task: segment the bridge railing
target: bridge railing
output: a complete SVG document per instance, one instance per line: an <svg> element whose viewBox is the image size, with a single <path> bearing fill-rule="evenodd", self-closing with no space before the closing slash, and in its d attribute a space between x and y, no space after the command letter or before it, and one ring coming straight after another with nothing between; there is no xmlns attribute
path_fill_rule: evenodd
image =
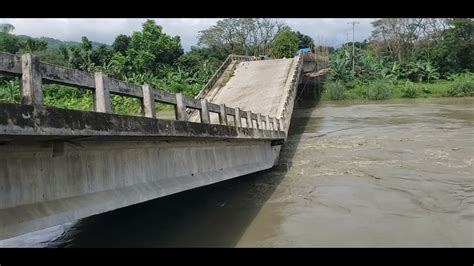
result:
<svg viewBox="0 0 474 266"><path fill-rule="evenodd" d="M299 77L302 71L304 57L306 57L304 53L298 56L296 68L292 76L290 87L288 91L280 113L281 120L283 121L283 128L285 132L288 132L290 124L292 114L297 90L298 89Z"/></svg>
<svg viewBox="0 0 474 266"><path fill-rule="evenodd" d="M187 121L189 116L185 109L190 108L200 110L201 123L210 123L210 113L218 113L220 125L228 125L227 116L234 116L235 127L242 127L241 119L246 119L248 128L253 128L253 121L257 122L257 129L284 131L282 120L246 110L229 107L224 104L219 105L209 102L205 99L197 99L186 96L180 93L171 93L154 88L147 84L141 86L111 78L100 72L90 73L57 65L41 62L37 56L30 54L25 54L20 57L12 54L0 52L0 74L21 77L21 103L28 105L43 105L43 98L42 83L53 83L89 89L94 92L94 112L112 113L111 94L131 97L140 99L145 117L156 118L155 102L159 102L174 105L176 120ZM234 60L235 55L230 55L227 60ZM223 64L220 69L226 70ZM238 59L251 59L241 57Z"/></svg>

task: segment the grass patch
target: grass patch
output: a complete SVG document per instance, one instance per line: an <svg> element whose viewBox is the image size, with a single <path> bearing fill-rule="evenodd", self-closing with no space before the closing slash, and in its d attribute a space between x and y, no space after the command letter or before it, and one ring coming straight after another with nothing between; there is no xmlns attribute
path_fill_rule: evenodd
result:
<svg viewBox="0 0 474 266"><path fill-rule="evenodd" d="M346 98L346 85L341 81L327 81L324 85L323 93L322 97L323 99L338 100L342 100Z"/></svg>
<svg viewBox="0 0 474 266"><path fill-rule="evenodd" d="M382 100L387 99L391 97L391 84L388 82L384 80L376 80L370 83L365 91L365 98L371 100Z"/></svg>
<svg viewBox="0 0 474 266"><path fill-rule="evenodd" d="M407 81L405 85L401 88L401 97L406 98L416 98L419 94L419 88L413 82L409 81Z"/></svg>
<svg viewBox="0 0 474 266"><path fill-rule="evenodd" d="M456 97L474 97L474 74L470 73L465 73L451 76L448 80L438 80L428 83L415 83L408 80L385 80L381 79L368 82L362 82L358 80L350 81L345 84L339 81L328 81L325 86L322 99L331 100L353 99L380 100L391 98L401 98Z"/></svg>

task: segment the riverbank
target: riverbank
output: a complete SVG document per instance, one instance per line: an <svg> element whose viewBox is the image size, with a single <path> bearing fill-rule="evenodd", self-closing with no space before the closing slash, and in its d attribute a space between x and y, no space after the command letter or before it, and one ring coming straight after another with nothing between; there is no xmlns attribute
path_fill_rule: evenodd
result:
<svg viewBox="0 0 474 266"><path fill-rule="evenodd" d="M329 81L325 83L322 95L322 100L340 100L351 99L382 100L394 98L429 98L452 97L470 97L474 96L474 74L470 73L452 76L449 80L438 80L430 82L413 82L406 80L377 80L369 82L362 82L357 80L345 83L338 81Z"/></svg>

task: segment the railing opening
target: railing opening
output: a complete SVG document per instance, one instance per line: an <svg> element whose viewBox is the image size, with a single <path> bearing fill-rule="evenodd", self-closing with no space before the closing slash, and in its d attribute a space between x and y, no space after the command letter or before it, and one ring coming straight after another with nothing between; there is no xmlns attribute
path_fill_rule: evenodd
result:
<svg viewBox="0 0 474 266"><path fill-rule="evenodd" d="M4 76L0 75L0 102L13 103L20 103L21 98L20 95L20 84L21 80L20 79L16 77L12 77Z"/></svg>
<svg viewBox="0 0 474 266"><path fill-rule="evenodd" d="M210 123L213 124L220 124L220 120L219 119L220 115L219 114L214 112L210 112L209 115L210 113Z"/></svg>
<svg viewBox="0 0 474 266"><path fill-rule="evenodd" d="M155 102L155 106L156 118L160 119L173 120L177 120L175 110L175 105L173 104L163 103L159 102Z"/></svg>
<svg viewBox="0 0 474 266"><path fill-rule="evenodd" d="M235 116L231 115L227 115L227 122L229 126L236 126L235 121Z"/></svg>
<svg viewBox="0 0 474 266"><path fill-rule="evenodd" d="M142 107L142 103L140 99L125 96L117 95L111 95L112 112L116 114L126 115L139 116L143 116L144 112L143 108Z"/></svg>
<svg viewBox="0 0 474 266"><path fill-rule="evenodd" d="M56 84L47 84L43 86L43 95L44 105L54 107L73 110L86 111L93 111L94 107L93 106L94 100L92 91L86 89Z"/></svg>

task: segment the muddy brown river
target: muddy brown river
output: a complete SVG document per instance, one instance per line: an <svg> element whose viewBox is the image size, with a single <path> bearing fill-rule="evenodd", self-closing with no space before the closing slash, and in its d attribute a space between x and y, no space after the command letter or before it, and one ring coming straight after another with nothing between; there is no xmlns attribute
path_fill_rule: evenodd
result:
<svg viewBox="0 0 474 266"><path fill-rule="evenodd" d="M474 247L474 98L406 99L372 102L324 102L317 104L301 104L294 112L289 138L282 151L279 165L273 169L162 198L10 239L0 242L0 246L65 247Z"/></svg>

